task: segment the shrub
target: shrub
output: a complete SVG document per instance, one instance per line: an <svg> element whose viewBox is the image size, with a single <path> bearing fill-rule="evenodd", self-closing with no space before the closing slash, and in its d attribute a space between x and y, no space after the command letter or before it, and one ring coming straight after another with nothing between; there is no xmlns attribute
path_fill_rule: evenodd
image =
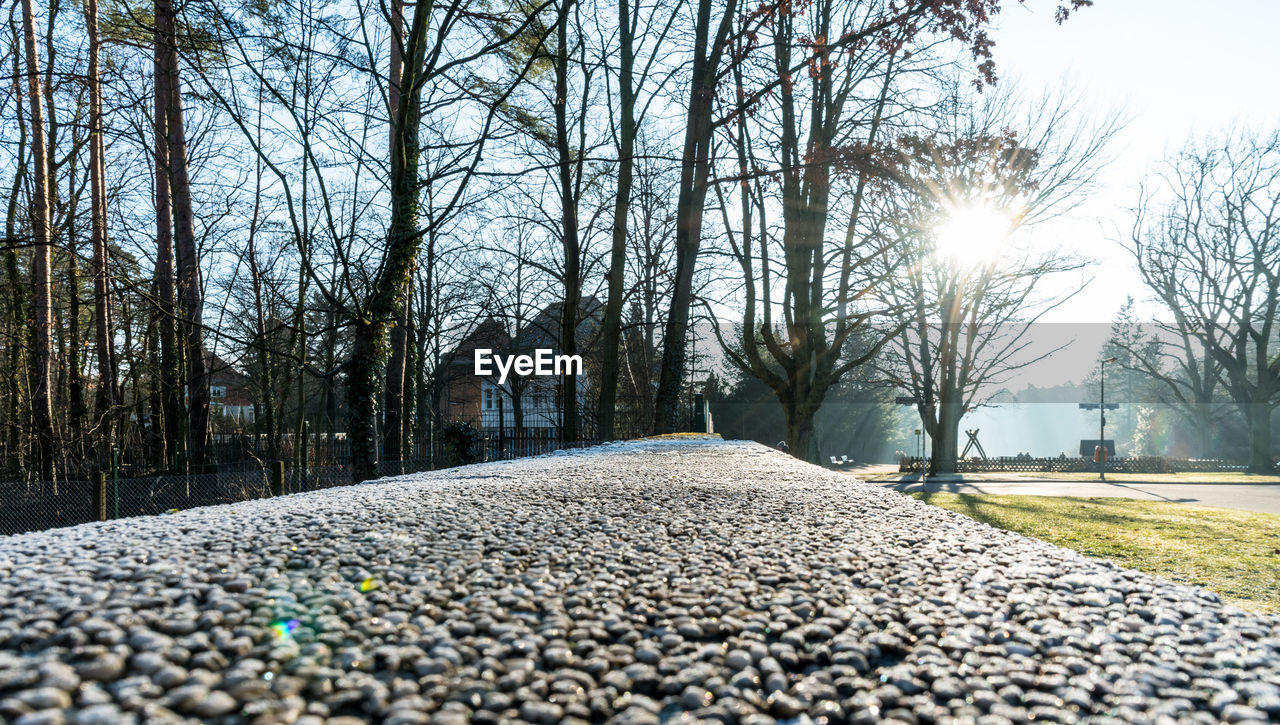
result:
<svg viewBox="0 0 1280 725"><path fill-rule="evenodd" d="M482 436L479 430L467 422L458 421L446 425L441 433L445 455L450 465L463 465L478 462L481 457L481 448Z"/></svg>

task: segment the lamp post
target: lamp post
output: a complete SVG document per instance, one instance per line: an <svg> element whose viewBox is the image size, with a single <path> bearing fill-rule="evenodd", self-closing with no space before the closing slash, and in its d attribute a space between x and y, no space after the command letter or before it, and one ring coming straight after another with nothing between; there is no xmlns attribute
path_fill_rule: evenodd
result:
<svg viewBox="0 0 1280 725"><path fill-rule="evenodd" d="M1105 480L1106 451L1105 440L1105 411L1106 407L1105 402L1105 365L1116 361L1117 357L1111 357L1101 361L1100 368L1100 400L1099 407L1100 415L1099 444L1100 448L1099 461L1099 480Z"/></svg>

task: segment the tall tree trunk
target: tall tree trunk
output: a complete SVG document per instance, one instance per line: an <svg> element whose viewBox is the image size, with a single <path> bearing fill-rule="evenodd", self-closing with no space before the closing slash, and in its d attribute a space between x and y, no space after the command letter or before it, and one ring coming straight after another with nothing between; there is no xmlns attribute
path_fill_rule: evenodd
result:
<svg viewBox="0 0 1280 725"><path fill-rule="evenodd" d="M665 327L662 358L655 404L654 433L674 433L679 421L679 399L684 370L693 276L700 244L700 236L706 199L716 70L730 20L735 14L736 2L730 0L725 8L720 28L708 55L712 4L711 0L699 0L695 30L694 53L689 104L686 119L680 186L676 212L676 266L673 292Z"/></svg>
<svg viewBox="0 0 1280 725"><path fill-rule="evenodd" d="M390 352L387 363L383 403L383 460L398 461L402 459L402 442L404 438L404 419L407 348L408 305L404 305L404 310L390 331ZM390 153L395 155L396 143L395 120L400 101L400 86L402 73L403 3L399 0L393 0L391 10L391 35L388 92L389 117L392 121L389 136ZM411 288L406 284L405 298Z"/></svg>
<svg viewBox="0 0 1280 725"><path fill-rule="evenodd" d="M630 0L618 0L620 53L619 62L619 151L618 182L614 207L612 238L607 298L603 321L601 359L601 378L597 416L600 441L615 439L615 409L620 365L619 348L625 274L625 257L627 238L630 194L633 174L635 125L634 110L634 92L632 76L634 58L630 13Z"/></svg>
<svg viewBox="0 0 1280 725"><path fill-rule="evenodd" d="M417 394L417 376L422 362L417 353L416 341L417 337L413 316L414 304L414 285L411 277L406 290L402 320L405 338L405 371L402 384L403 392L401 400L401 447L402 457L413 457L413 443L416 424L416 408L414 404Z"/></svg>
<svg viewBox="0 0 1280 725"><path fill-rule="evenodd" d="M30 347L30 330L28 325L27 298L20 276L18 253L15 247L7 245L4 251L5 280L7 285L10 317L7 321L10 343L7 347L7 366L4 373L4 379L8 408L5 444L13 457L12 461L20 472L24 464L24 441L20 432L31 429L30 411L32 407L25 394L29 387L25 375L30 367L25 353ZM22 45L22 37L11 16L9 25L14 51L12 58L12 83L18 132L15 169L9 195L5 225L5 237L11 239L16 237L20 193L27 174L27 153L28 145L27 126L23 109L25 94L22 89L22 56L17 50Z"/></svg>
<svg viewBox="0 0 1280 725"><path fill-rule="evenodd" d="M562 244L564 256L564 299L561 311L559 355L576 355L575 336L580 309L580 241L578 237L577 198L573 181L572 164L568 135L567 105L569 52L567 27L572 0L567 0L559 16L557 30L557 54L555 60L556 85L554 109L562 211ZM575 441L580 436L577 404L577 376L571 373L562 375L562 440Z"/></svg>
<svg viewBox="0 0 1280 725"><path fill-rule="evenodd" d="M417 230L419 179L419 132L422 88L418 78L424 69L429 13L415 12L406 43L407 57L401 72L401 87L404 91L394 117L394 140L390 161L391 218L386 251L366 309L359 311L353 325L353 344L351 358L347 366L348 432L353 479L357 483L377 476L378 457L376 428L379 379L383 371L389 329L403 314L404 294L422 238Z"/></svg>
<svg viewBox="0 0 1280 725"><path fill-rule="evenodd" d="M353 339L351 357L348 363L347 398L348 442L353 484L376 478L378 470L376 415L378 390L377 377L383 355L381 348L386 336L385 323L358 320L353 326Z"/></svg>
<svg viewBox="0 0 1280 725"><path fill-rule="evenodd" d="M67 349L65 359L68 398L67 423L69 442L77 448L77 455L82 454L82 426L86 408L81 360L82 341L80 319L80 286L78 237L75 231L75 202L69 205L67 232L68 255L67 300ZM69 177L75 179L75 174L70 172Z"/></svg>
<svg viewBox="0 0 1280 725"><path fill-rule="evenodd" d="M414 325L412 329L412 343L414 347L414 379L412 403L414 407L413 426L411 433L412 440L422 441L428 434L430 423L430 395L428 389L428 333L429 325L426 317L419 310L427 303L423 286L419 282L417 302L414 308ZM419 449L418 458L423 457L423 452Z"/></svg>
<svg viewBox="0 0 1280 725"><path fill-rule="evenodd" d="M1248 472L1255 474L1275 474L1275 467L1271 451L1271 428L1272 406L1264 403L1255 403L1248 406L1248 414L1250 449Z"/></svg>
<svg viewBox="0 0 1280 725"><path fill-rule="evenodd" d="M931 475L956 473L959 453L959 442L958 437L962 415L962 405L954 399L952 391L944 391L940 396L938 424L932 436Z"/></svg>
<svg viewBox="0 0 1280 725"><path fill-rule="evenodd" d="M338 413L338 400L336 379L333 372L337 359L336 349L337 345L337 330L338 314L334 306L326 301L325 316L325 332L323 338L322 353L323 365L326 375L321 382L322 403L321 407L325 421L323 432L331 436L335 432Z"/></svg>
<svg viewBox="0 0 1280 725"><path fill-rule="evenodd" d="M409 305L405 302L398 317L389 331L390 353L387 358L385 387L383 393L383 461L400 461L403 457L402 447L405 430L404 422L406 377L408 354L408 322ZM407 302L408 295L404 293L404 298Z"/></svg>
<svg viewBox="0 0 1280 725"><path fill-rule="evenodd" d="M104 459L116 439L115 408L118 398L116 357L112 341L112 307L108 265L107 210L105 179L105 144L103 135L102 90L99 65L98 14L97 0L86 0L84 11L88 38L89 136L91 203L91 239L93 254L93 283L94 293L95 347L97 362L97 380L94 409L102 427L100 459Z"/></svg>
<svg viewBox="0 0 1280 725"><path fill-rule="evenodd" d="M433 316L435 293L431 285L431 267L428 265L421 303L423 310L420 315L421 332L424 346L424 360L430 360L431 372L429 377L424 377L424 385L421 415L423 422L427 458L434 468L439 428L444 424L441 412L443 390L448 375L442 371L443 352L440 336L432 333L439 330L439 325Z"/></svg>
<svg viewBox="0 0 1280 725"><path fill-rule="evenodd" d="M932 440L931 475L956 473L959 450L958 436L963 407L965 363L959 352L961 323L955 320L959 303L957 290L951 286L943 297L939 312L942 318L937 361L938 380L937 403L937 426L930 433Z"/></svg>
<svg viewBox="0 0 1280 725"><path fill-rule="evenodd" d="M161 46L162 73L167 77L167 106L165 110L175 250L177 255L178 291L182 315L182 340L186 356L188 421L187 440L191 462L196 465L205 465L205 448L208 432L209 394L203 338L203 292L195 239L178 56L176 43L174 10L171 0L156 0L154 5L156 27Z"/></svg>
<svg viewBox="0 0 1280 725"><path fill-rule="evenodd" d="M82 338L81 325L81 278L79 266L80 251L78 229L78 215L80 195L76 187L78 154L72 154L67 160L67 177L71 182L71 189L66 203L65 232L68 265L66 286L67 296L65 369L67 401L67 442L63 445L72 447L77 460L83 460L86 451L82 434L84 420L87 413L82 362L82 352L85 342ZM51 146L50 159L54 153Z"/></svg>
<svg viewBox="0 0 1280 725"><path fill-rule="evenodd" d="M820 454L814 426L814 420L817 410L805 401L787 400L783 402L787 442L791 455L814 464L820 463Z"/></svg>
<svg viewBox="0 0 1280 725"><path fill-rule="evenodd" d="M1213 422L1212 409L1209 403L1200 405L1196 405L1192 418L1196 423L1197 430L1198 428L1196 457L1201 458L1215 457L1214 437L1215 429Z"/></svg>
<svg viewBox="0 0 1280 725"><path fill-rule="evenodd" d="M260 435L265 427L267 457L271 460L280 460L280 439L276 425L277 395L274 372L275 366L271 341L267 333L267 319L263 291L263 280L256 253L256 244L261 212L262 188L262 167L261 156L255 160L255 180L254 201L247 241L248 263L254 303L254 342L257 348L259 376L260 405L255 408L254 423L255 432ZM256 131L260 145L262 122L262 89L260 85L258 101L259 105Z"/></svg>
<svg viewBox="0 0 1280 725"><path fill-rule="evenodd" d="M162 420L164 447L161 458L166 465L173 465L180 449L185 422L185 409L181 387L181 365L176 302L176 285L170 196L171 178L167 111L169 103L171 77L165 70L164 40L158 27L154 39L155 206L156 226L156 252L155 275L158 312L160 406L163 412Z"/></svg>
<svg viewBox="0 0 1280 725"><path fill-rule="evenodd" d="M37 449L42 477L50 481L55 474L53 465L57 444L52 405L53 355L53 326L48 163L44 124L43 97L32 0L21 0L28 84L28 101L30 109L31 146L34 183L31 213L32 242L34 251L32 262L34 320L33 324L34 386L32 393L33 418L38 442Z"/></svg>

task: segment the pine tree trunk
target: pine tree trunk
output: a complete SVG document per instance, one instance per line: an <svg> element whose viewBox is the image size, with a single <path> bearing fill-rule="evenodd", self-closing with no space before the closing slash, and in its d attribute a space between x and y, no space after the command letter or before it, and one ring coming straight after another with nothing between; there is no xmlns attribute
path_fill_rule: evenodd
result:
<svg viewBox="0 0 1280 725"><path fill-rule="evenodd" d="M5 444L17 471L24 470L25 456L24 441L21 432L31 430L30 405L26 393L29 388L24 373L30 369L25 352L30 349L30 331L27 321L27 297L20 277L18 253L14 247L6 245L4 252L4 270L10 315L6 322L11 344L7 345L7 366L4 372L4 383L8 408ZM20 194L27 175L27 154L28 143L27 126L23 110L25 94L22 89L22 54L15 51L12 55L12 87L18 131L15 168L9 196L5 224L5 237L11 239L16 237ZM21 48L21 35L11 20L12 48Z"/></svg>
<svg viewBox="0 0 1280 725"><path fill-rule="evenodd" d="M88 38L89 132L91 211L91 239L93 255L94 331L98 381L96 386L94 409L102 425L100 457L104 460L116 438L115 408L117 401L117 366L112 340L113 327L111 294L109 282L107 231L107 207L105 181L105 144L103 135L102 90L99 65L98 14L97 0L86 0L84 11Z"/></svg>
<svg viewBox="0 0 1280 725"><path fill-rule="evenodd" d="M181 368L176 301L176 285L172 231L172 211L170 201L170 174L167 109L169 104L171 78L165 69L162 35L158 29L154 36L155 132L156 293L158 304L158 326L160 366L159 381L164 447L161 458L165 465L173 465L182 443L182 433L185 427L185 409L181 387Z"/></svg>
<svg viewBox="0 0 1280 725"><path fill-rule="evenodd" d="M65 359L68 398L67 423L69 441L78 448L82 446L81 435L86 408L80 350L83 346L80 321L80 279L78 258L79 254L77 237L75 233L75 205L73 201L70 206L67 229L69 246L67 288L67 353ZM74 169L68 176L75 178ZM78 455L83 451L77 450Z"/></svg>
<svg viewBox="0 0 1280 725"><path fill-rule="evenodd" d="M205 466L205 448L208 434L209 394L203 338L203 292L195 239L178 56L176 45L174 12L171 0L155 0L155 25L161 44L162 73L168 77L166 119L175 252L177 257L178 291L182 316L181 332L186 361L188 420L187 440L191 464Z"/></svg>
<svg viewBox="0 0 1280 725"><path fill-rule="evenodd" d="M256 253L257 232L261 210L261 160L255 166L255 195L247 242L247 254L254 305L254 341L258 366L257 382L261 403L255 407L254 426L257 434L262 435L265 429L267 459L280 460L280 440L276 418L278 400L274 373L275 363L270 338L267 332L267 321L263 290L263 280Z"/></svg>
<svg viewBox="0 0 1280 725"><path fill-rule="evenodd" d="M56 454L57 438L53 414L53 328L48 160L44 124L43 96L32 0L22 0L21 5L23 20L30 117L32 164L34 187L32 191L31 234L34 252L32 260L33 306L33 342L34 384L31 398L37 443L37 456L42 477L49 481L54 478L54 458Z"/></svg>

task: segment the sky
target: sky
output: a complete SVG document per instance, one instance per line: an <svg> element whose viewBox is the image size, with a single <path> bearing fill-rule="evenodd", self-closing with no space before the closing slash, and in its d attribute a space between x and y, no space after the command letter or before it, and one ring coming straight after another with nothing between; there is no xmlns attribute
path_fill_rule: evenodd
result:
<svg viewBox="0 0 1280 725"><path fill-rule="evenodd" d="M1080 381L1096 366L1099 350L1120 307L1131 294L1138 302L1139 319L1168 319L1157 306L1146 301L1147 294L1131 258L1116 241L1127 235L1140 181L1164 158L1184 146L1189 139L1228 130L1234 124L1269 132L1280 126L1280 85L1273 76L1280 65L1280 0L1096 0L1095 6L1076 11L1064 25L1054 24L1054 0L1007 0L993 32L997 70L1002 78L1016 83L1030 98L1067 83L1083 100L1078 112L1095 118L1118 112L1127 121L1108 150L1112 159L1099 176L1096 190L1082 205L1031 230L1035 244L1063 245L1096 262L1089 271L1094 279L1083 292L1042 318L1045 323L1070 323L1048 326L1038 333L1039 345L1055 346L1069 337L1077 342L1008 383L1013 391L1030 384L1049 386L1069 380Z"/></svg>
<svg viewBox="0 0 1280 725"><path fill-rule="evenodd" d="M1225 130L1235 124L1268 131L1280 126L1280 85L1274 77L1280 65L1280 0L1096 0L1096 5L1076 11L1063 26L1053 23L1053 0L1006 0L993 34L998 72L1036 97L1042 90L1069 83L1084 100L1080 112L1095 117L1119 111L1127 121L1109 149L1113 160L1103 171L1096 191L1086 203L1064 217L1050 220L1034 231L1039 243L1072 245L1087 258L1096 259L1095 280L1078 298L1047 316L1046 321L1110 323L1129 294L1142 301L1144 289L1130 256L1115 241L1127 234L1140 180L1159 160L1182 147L1188 139ZM1156 307L1139 307L1145 318L1160 315Z"/></svg>
<svg viewBox="0 0 1280 725"><path fill-rule="evenodd" d="M1096 260L1091 283L1068 303L1048 313L1029 335L1028 358L1070 343L1059 351L1003 382L1013 392L1032 384L1042 387L1081 381L1097 369L1100 350L1118 311L1130 294L1138 301L1139 319L1168 319L1155 304L1144 304L1147 293L1129 255L1116 242L1128 232L1139 183L1163 158L1184 146L1189 139L1228 130L1234 124L1267 132L1280 128L1280 85L1273 76L1280 67L1280 0L1096 0L1095 6L1079 10L1061 27L1053 22L1054 0L1007 0L993 33L997 69L1002 79L1015 82L1028 98L1067 84L1083 99L1079 112L1093 118L1119 112L1127 122L1109 149L1112 160L1103 170L1091 197L1075 210L1030 229L1035 244L1072 246L1081 256ZM977 428L988 453L1005 456L1024 451L1037 455L1074 454L1077 439L1097 437L1097 413L1085 413L1068 403L1004 405L981 409L965 417L961 428ZM919 425L908 415L903 430Z"/></svg>

